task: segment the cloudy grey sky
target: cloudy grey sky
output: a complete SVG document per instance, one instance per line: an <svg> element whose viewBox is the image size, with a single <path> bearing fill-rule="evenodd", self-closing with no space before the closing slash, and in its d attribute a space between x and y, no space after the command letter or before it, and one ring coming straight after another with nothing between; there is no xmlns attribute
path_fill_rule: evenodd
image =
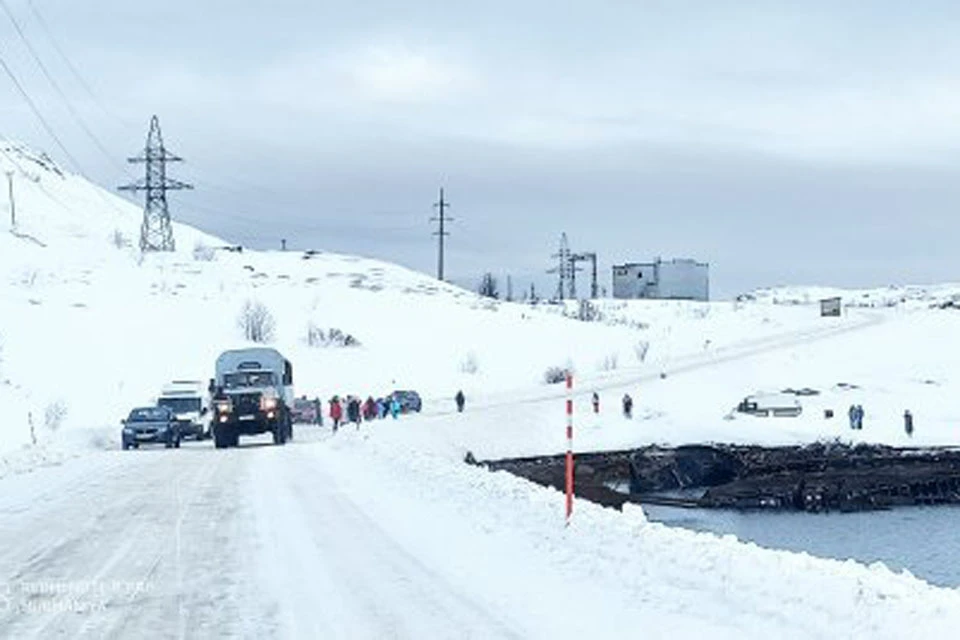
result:
<svg viewBox="0 0 960 640"><path fill-rule="evenodd" d="M960 237L960 40L960 4L951 0L766 2L745 0L527 0L367 2L178 0L140 3L99 0L4 0L84 121L115 159L101 154L39 71L5 15L0 14L0 51L88 176L108 186L128 180L116 160L138 152L151 113L159 114L168 146L189 160L173 173L196 184L196 191L172 196L174 217L252 246L313 247L376 256L429 272L436 267L428 218L440 184L453 204L448 274L470 284L485 270L514 275L517 288L535 278L542 289L560 231L567 231L574 249L598 251L606 284L612 262L678 256L710 261L714 292L721 297L763 285L813 283L856 286L960 279L960 261L949 239ZM0 134L31 143L67 163L6 77L0 74ZM31 4L94 92L91 97L58 56Z"/></svg>

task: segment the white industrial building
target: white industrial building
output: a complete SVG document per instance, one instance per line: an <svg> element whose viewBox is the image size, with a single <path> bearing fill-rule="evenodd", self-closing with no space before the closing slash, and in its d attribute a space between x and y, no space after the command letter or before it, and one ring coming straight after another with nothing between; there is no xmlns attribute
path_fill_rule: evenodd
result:
<svg viewBox="0 0 960 640"><path fill-rule="evenodd" d="M690 259L676 259L665 261L658 258L652 263L630 263L613 266L613 297L620 299L669 299L707 301L709 297L709 265Z"/></svg>

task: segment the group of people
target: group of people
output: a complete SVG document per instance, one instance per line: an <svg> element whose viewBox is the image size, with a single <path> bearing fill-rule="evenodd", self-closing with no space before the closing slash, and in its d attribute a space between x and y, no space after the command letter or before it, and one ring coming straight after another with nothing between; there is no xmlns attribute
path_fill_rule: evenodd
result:
<svg viewBox="0 0 960 640"><path fill-rule="evenodd" d="M856 405L851 405L848 412L851 430L863 430L864 410L861 404ZM910 410L905 410L903 415L904 431L908 437L912 437L914 430L914 417Z"/></svg>
<svg viewBox="0 0 960 640"><path fill-rule="evenodd" d="M624 417L628 419L632 418L633 400L629 393L625 393L622 399L622 409ZM600 410L600 399L597 392L593 392L591 400L592 409L595 414L599 414Z"/></svg>
<svg viewBox="0 0 960 640"><path fill-rule="evenodd" d="M362 422L385 418L389 415L396 420L403 411L403 406L396 395L385 398L374 399L371 395L364 401L354 395L348 395L342 398L336 395L329 400L329 416L332 422L333 433L336 433L341 425L351 423L358 429ZM465 405L465 397L462 391L458 391L454 398L458 412L463 412Z"/></svg>
<svg viewBox="0 0 960 640"><path fill-rule="evenodd" d="M864 415L864 410L862 405L851 405L848 412L851 430L862 430Z"/></svg>
<svg viewBox="0 0 960 640"><path fill-rule="evenodd" d="M375 399L370 395L364 402L358 397L350 395L343 398L335 395L329 402L329 415L331 419L333 431L337 432L341 424L350 423L355 424L358 430L362 421L370 421L376 419L384 419L389 414L392 418L397 419L402 410L401 404L396 396Z"/></svg>

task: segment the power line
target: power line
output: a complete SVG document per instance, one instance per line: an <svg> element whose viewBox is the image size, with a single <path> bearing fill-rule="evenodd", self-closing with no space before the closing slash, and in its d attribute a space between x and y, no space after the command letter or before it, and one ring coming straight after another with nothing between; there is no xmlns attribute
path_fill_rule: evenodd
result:
<svg viewBox="0 0 960 640"><path fill-rule="evenodd" d="M116 167L120 167L122 174L126 172L105 147L79 114L65 93L56 81L36 51L8 6L6 0L0 0L0 6L6 14L21 40L42 73L64 103L68 111L77 123L107 160Z"/></svg>
<svg viewBox="0 0 960 640"><path fill-rule="evenodd" d="M27 0L27 4L37 22L41 27L44 32L61 59L65 64L79 84L83 88L93 101L106 115L115 120L123 126L131 129L134 125L124 120L107 108L90 86L62 48L47 23L31 0Z"/></svg>
<svg viewBox="0 0 960 640"><path fill-rule="evenodd" d="M38 109L36 105L5 61L1 53L0 55L0 66L1 66L33 113L40 122L44 129L76 169L82 173L81 165L68 150Z"/></svg>

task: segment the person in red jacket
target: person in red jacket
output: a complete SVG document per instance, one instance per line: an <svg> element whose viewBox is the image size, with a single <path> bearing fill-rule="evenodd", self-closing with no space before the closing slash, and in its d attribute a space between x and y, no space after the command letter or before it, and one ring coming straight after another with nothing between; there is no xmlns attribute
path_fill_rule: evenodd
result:
<svg viewBox="0 0 960 640"><path fill-rule="evenodd" d="M343 417L343 409L338 397L334 396L330 402L330 417L333 423L333 432L336 433Z"/></svg>

